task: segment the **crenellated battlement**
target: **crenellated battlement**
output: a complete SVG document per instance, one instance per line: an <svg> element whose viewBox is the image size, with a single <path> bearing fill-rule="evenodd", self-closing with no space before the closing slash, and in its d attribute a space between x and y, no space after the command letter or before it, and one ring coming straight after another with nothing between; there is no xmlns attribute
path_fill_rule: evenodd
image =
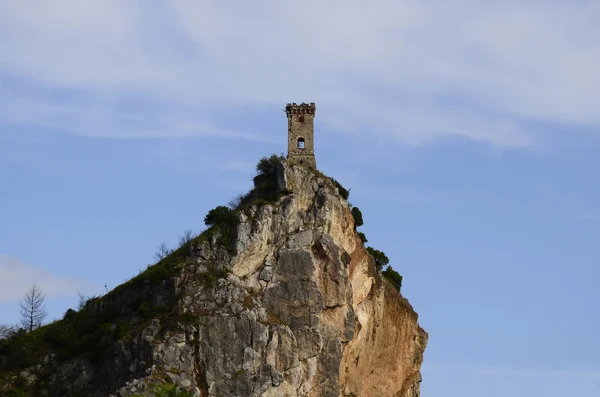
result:
<svg viewBox="0 0 600 397"><path fill-rule="evenodd" d="M316 106L314 102L308 103L310 104L304 103L299 104L293 103L288 103L286 106L286 114L291 115L304 114L315 115L316 110Z"/></svg>

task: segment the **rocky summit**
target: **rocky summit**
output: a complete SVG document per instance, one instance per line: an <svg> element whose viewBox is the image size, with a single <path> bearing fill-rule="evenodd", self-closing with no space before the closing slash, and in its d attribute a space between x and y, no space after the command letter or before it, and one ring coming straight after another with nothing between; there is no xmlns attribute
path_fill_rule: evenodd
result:
<svg viewBox="0 0 600 397"><path fill-rule="evenodd" d="M419 325L417 314L395 286L385 279L357 232L351 208L335 181L313 169L278 158L264 159L252 192L239 198L233 207L218 207L206 216L207 231L187 241L156 264L104 296L91 298L79 311L68 310L62 319L25 334L24 330L0 342L0 396L220 396L374 396L419 397L420 369L428 335Z"/></svg>

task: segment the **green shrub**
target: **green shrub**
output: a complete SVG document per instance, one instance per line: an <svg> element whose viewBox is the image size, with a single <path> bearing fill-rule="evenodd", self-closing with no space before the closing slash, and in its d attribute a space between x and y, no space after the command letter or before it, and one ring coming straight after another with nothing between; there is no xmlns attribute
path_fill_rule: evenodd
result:
<svg viewBox="0 0 600 397"><path fill-rule="evenodd" d="M198 273L196 277L197 277L198 281L207 287L212 288L217 280L225 278L229 275L230 271L225 269L220 269L214 266L209 266L206 271Z"/></svg>
<svg viewBox="0 0 600 397"><path fill-rule="evenodd" d="M392 266L388 266L382 273L383 276L398 290L400 290L402 285L402 281L403 277L397 272L390 267Z"/></svg>
<svg viewBox="0 0 600 397"><path fill-rule="evenodd" d="M176 384L165 384L155 387L154 392L157 397L193 397L194 393L179 388Z"/></svg>
<svg viewBox="0 0 600 397"><path fill-rule="evenodd" d="M353 217L355 222L355 227L359 227L363 225L364 224L363 219L362 213L358 207L353 207L351 211Z"/></svg>
<svg viewBox="0 0 600 397"><path fill-rule="evenodd" d="M140 304L139 309L140 314L145 317L149 314L150 314L150 308L147 301L146 303L145 301Z"/></svg>
<svg viewBox="0 0 600 397"><path fill-rule="evenodd" d="M39 363L42 357L50 352L56 353L57 360L62 361L89 352L99 353L97 352L107 345L99 343L105 335L110 337L104 343L112 343L112 337L110 333L110 324L101 325L106 320L104 315L93 317L85 311L80 311L69 315L67 319L56 321L39 328L29 333L19 332L12 337L0 343L0 356L8 359L7 364L0 367L0 372L4 371L19 370ZM109 311L108 315L114 315Z"/></svg>
<svg viewBox="0 0 600 397"><path fill-rule="evenodd" d="M368 241L365 234L361 232L358 232L358 235L362 242L363 243L367 243Z"/></svg>
<svg viewBox="0 0 600 397"><path fill-rule="evenodd" d="M369 254L375 259L376 266L379 271L384 267L384 266L389 264L389 259L385 254L384 252L375 249L371 247L367 247L366 249Z"/></svg>
<svg viewBox="0 0 600 397"><path fill-rule="evenodd" d="M239 209L240 208L247 204L251 201L252 191L251 191L244 194L240 194L238 195L228 202L228 206L233 210Z"/></svg>
<svg viewBox="0 0 600 397"><path fill-rule="evenodd" d="M285 160L284 156L278 156L274 154L268 157L261 158L257 164L256 169L258 175L275 175L278 169Z"/></svg>
<svg viewBox="0 0 600 397"><path fill-rule="evenodd" d="M149 393L147 392L136 394L131 395L131 397L147 397L151 396L158 397L193 397L194 393L187 391L172 383L164 383L166 384L149 386L151 392Z"/></svg>
<svg viewBox="0 0 600 397"><path fill-rule="evenodd" d="M253 178L254 188L252 194L252 200L263 199L269 202L275 202L279 197L281 192L277 180L277 173L281 168L281 163L285 160L282 156L272 155L269 157L262 158L258 163L256 167L257 175Z"/></svg>
<svg viewBox="0 0 600 397"><path fill-rule="evenodd" d="M69 320L73 320L75 317L77 312L74 310L70 308L68 308L63 317L63 319L69 321Z"/></svg>
<svg viewBox="0 0 600 397"><path fill-rule="evenodd" d="M208 226L219 225L230 225L236 223L236 216L233 210L226 206L218 206L211 210L207 214L204 219L204 223Z"/></svg>
<svg viewBox="0 0 600 397"><path fill-rule="evenodd" d="M6 397L26 397L27 395L27 393L21 389L17 388L12 388L7 392Z"/></svg>
<svg viewBox="0 0 600 397"><path fill-rule="evenodd" d="M128 335L130 331L130 327L129 324L125 324L123 323L117 325L116 333L115 335L116 339L121 339Z"/></svg>
<svg viewBox="0 0 600 397"><path fill-rule="evenodd" d="M260 198L253 200L251 204L254 206L261 207L268 204L270 204L272 203L264 199Z"/></svg>
<svg viewBox="0 0 600 397"><path fill-rule="evenodd" d="M340 194L345 200L348 200L350 192L350 191L346 189L342 186L340 182L333 178L331 178L332 181L336 187L337 187Z"/></svg>
<svg viewBox="0 0 600 397"><path fill-rule="evenodd" d="M286 158L282 156L272 155L269 157L264 157L260 159L256 166L256 173L253 179L253 188L248 193L239 195L229 201L228 206L233 212L242 211L250 206L262 206L266 204L272 204L276 202L282 194L290 194L285 189L281 189L277 181L277 176L278 172L282 171L282 164Z"/></svg>

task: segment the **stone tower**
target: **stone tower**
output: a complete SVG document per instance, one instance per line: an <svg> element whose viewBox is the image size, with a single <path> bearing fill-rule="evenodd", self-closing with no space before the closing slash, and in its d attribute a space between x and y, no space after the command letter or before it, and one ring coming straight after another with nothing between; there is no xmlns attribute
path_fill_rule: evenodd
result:
<svg viewBox="0 0 600 397"><path fill-rule="evenodd" d="M316 169L316 161L314 151L314 120L316 108L315 103L311 102L310 104L303 103L299 105L295 103L288 103L286 106L286 112L288 120L288 159L292 159L301 164L307 165Z"/></svg>

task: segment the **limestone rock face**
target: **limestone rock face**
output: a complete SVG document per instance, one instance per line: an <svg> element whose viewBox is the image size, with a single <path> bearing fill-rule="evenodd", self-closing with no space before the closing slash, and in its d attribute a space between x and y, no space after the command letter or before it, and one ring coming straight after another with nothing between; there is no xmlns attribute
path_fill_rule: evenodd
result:
<svg viewBox="0 0 600 397"><path fill-rule="evenodd" d="M183 266L177 276L156 286L148 286L147 297L171 307L180 320L174 323L158 317L143 326L141 332L130 339L113 343L109 358L100 364L81 359L58 364L49 372L48 395L126 396L149 393L151 385L162 382L175 383L199 396L370 396L419 397L420 369L428 335L419 327L416 313L406 299L377 273L373 259L367 253L354 228L354 222L348 205L328 178L301 166L283 165L279 181L287 191L277 204L254 207L240 215L235 250L225 250L214 241L205 241L191 249L192 260ZM108 295L97 311L113 306L126 307L126 302L111 303ZM216 270L223 271L227 276L207 281L206 275ZM134 293L125 291L119 296L132 300Z"/></svg>

